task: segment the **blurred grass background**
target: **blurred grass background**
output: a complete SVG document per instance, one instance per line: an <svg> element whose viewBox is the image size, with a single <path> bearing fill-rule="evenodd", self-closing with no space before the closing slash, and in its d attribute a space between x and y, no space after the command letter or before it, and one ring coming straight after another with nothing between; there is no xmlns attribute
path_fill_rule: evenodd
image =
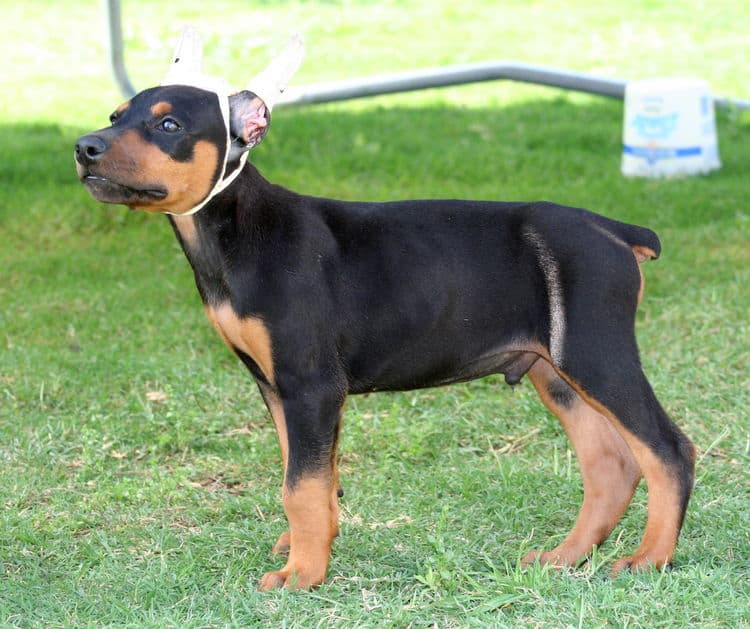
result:
<svg viewBox="0 0 750 629"><path fill-rule="evenodd" d="M106 124L109 112L122 100L109 74L100 2L0 2L0 90L0 377L0 623L22 626L746 626L750 583L748 364L750 115L732 110L718 114L722 170L709 176L669 181L626 180L619 175L622 103L545 88L500 82L276 112L271 133L251 157L267 178L302 192L353 199L464 197L510 200L545 198L651 226L663 238L664 256L647 267L647 293L638 318L643 363L665 407L699 446L698 483L672 572L606 579L611 560L635 548L646 520L643 488L612 538L590 562L570 574L516 565L528 549L558 543L575 518L581 496L580 479L566 438L526 384L511 394L497 377L443 389L353 398L349 401L342 444L343 522L326 585L312 595L255 594L258 577L275 565L267 551L285 524L278 491L281 475L273 427L249 378L205 323L188 266L165 220L95 203L76 180L71 150L78 135ZM704 77L720 95L750 99L747 27L750 8L738 2L510 2L386 1L162 3L123 1L127 65L139 89L160 81L181 27L189 22L204 32L206 68L241 85L267 62L294 29L305 34L308 52L296 84L470 61L509 59L632 79L667 75Z"/></svg>

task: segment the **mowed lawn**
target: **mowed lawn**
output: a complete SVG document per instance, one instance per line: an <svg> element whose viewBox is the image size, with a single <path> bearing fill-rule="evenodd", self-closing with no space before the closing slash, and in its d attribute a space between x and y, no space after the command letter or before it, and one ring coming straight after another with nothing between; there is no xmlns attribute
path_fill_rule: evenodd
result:
<svg viewBox="0 0 750 629"><path fill-rule="evenodd" d="M71 149L78 135L103 125L121 99L107 70L101 2L0 1L0 46L4 57L0 105L0 626L267 627L747 627L750 623L750 339L750 112L718 112L722 170L709 176L669 181L627 180L619 174L622 102L503 82L275 112L271 133L251 158L269 179L302 192L351 199L458 197L507 200L550 199L652 227L662 238L663 256L646 267L646 295L637 320L642 361L659 398L698 447L696 487L672 570L608 578L609 566L637 546L645 524L647 495L643 486L609 541L577 570L521 569L518 561L529 549L554 546L572 526L583 494L576 460L560 427L525 382L512 392L498 376L448 388L350 398L341 442L342 524L325 585L312 593L255 592L260 575L281 565L268 551L286 525L280 499L281 463L272 423L249 376L206 323L190 271L165 219L96 203L76 181ZM140 89L160 81L181 25L192 22L206 33L206 66L239 86L262 67L293 29L305 33L309 52L297 84L437 65L494 59L513 59L624 78L672 75L703 76L723 96L750 98L747 28L750 6L727 0L682 3L652 0L613 3L396 1L167 3L125 0L124 18L128 68Z"/></svg>

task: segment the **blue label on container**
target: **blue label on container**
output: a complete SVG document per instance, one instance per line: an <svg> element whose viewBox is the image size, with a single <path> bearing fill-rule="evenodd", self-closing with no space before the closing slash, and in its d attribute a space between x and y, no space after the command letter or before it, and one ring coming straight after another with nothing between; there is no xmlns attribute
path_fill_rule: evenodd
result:
<svg viewBox="0 0 750 629"><path fill-rule="evenodd" d="M677 126L679 117L679 113L675 112L670 114L660 115L652 115L636 114L631 124L637 131L640 136L650 139L666 139L673 133Z"/></svg>
<svg viewBox="0 0 750 629"><path fill-rule="evenodd" d="M636 147L629 145L623 145L623 153L637 157L644 158L649 164L653 164L662 159L668 159L690 157L698 156L702 154L702 149L700 146L679 148L660 148Z"/></svg>

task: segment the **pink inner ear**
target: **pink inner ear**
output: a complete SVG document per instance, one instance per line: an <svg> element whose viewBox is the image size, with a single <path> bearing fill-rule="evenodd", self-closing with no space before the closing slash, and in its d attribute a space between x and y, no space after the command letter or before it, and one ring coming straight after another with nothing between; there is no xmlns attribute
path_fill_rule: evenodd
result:
<svg viewBox="0 0 750 629"><path fill-rule="evenodd" d="M268 122L266 118L266 105L258 98L253 100L250 111L241 115L242 129L242 139L251 148L259 143L262 139L268 126Z"/></svg>

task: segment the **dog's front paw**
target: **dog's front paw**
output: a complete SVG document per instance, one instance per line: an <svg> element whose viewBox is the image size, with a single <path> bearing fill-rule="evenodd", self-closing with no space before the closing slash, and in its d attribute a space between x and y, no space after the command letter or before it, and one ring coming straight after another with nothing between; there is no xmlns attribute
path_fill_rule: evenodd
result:
<svg viewBox="0 0 750 629"><path fill-rule="evenodd" d="M285 557L289 555L290 549L290 539L291 539L289 531L286 531L281 534L271 550L271 554L275 556L281 556Z"/></svg>
<svg viewBox="0 0 750 629"><path fill-rule="evenodd" d="M647 553L635 553L637 554L622 558L615 562L610 572L610 577L615 577L622 572L626 570L635 573L643 572L651 570L655 568L660 569L666 566L671 566L670 558L666 557L660 559L656 557L651 556Z"/></svg>

